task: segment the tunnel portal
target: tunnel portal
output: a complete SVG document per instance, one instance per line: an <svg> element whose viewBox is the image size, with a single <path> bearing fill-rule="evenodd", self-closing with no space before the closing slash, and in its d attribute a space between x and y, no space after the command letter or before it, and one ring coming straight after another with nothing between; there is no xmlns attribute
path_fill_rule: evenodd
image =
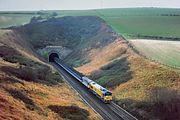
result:
<svg viewBox="0 0 180 120"><path fill-rule="evenodd" d="M54 58L56 57L59 58L59 57L58 53L52 52L54 53L50 53L49 56L49 62L54 62Z"/></svg>

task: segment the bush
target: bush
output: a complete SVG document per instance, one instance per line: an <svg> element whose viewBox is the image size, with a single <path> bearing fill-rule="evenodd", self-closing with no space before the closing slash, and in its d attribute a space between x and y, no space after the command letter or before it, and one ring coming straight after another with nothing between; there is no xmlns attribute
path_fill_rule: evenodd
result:
<svg viewBox="0 0 180 120"><path fill-rule="evenodd" d="M63 106L51 105L47 107L52 110L52 111L56 113L61 117L66 119L81 120L87 120L89 115L89 112L87 110L80 108L77 106Z"/></svg>
<svg viewBox="0 0 180 120"><path fill-rule="evenodd" d="M29 67L24 67L16 68L3 66L0 70L2 70L2 71L7 73L7 74L16 76L18 78L28 81L36 81L37 77L37 76L33 69Z"/></svg>
<svg viewBox="0 0 180 120"><path fill-rule="evenodd" d="M42 55L47 61L48 59L48 52L44 52Z"/></svg>
<svg viewBox="0 0 180 120"><path fill-rule="evenodd" d="M153 108L152 110L155 115L156 116L163 120L179 120L180 118L180 93L179 95L178 91L173 90L165 88L161 88L158 87L154 88L154 89L150 91L150 93L148 97L148 101L152 104Z"/></svg>
<svg viewBox="0 0 180 120"><path fill-rule="evenodd" d="M7 89L7 90L12 96L14 98L22 101L28 109L33 110L38 108L34 103L32 99L31 99L24 93L18 90L12 89Z"/></svg>
<svg viewBox="0 0 180 120"><path fill-rule="evenodd" d="M24 67L21 69L19 69L19 72L18 77L25 80L30 81L36 81L37 77L37 75L33 69L29 67Z"/></svg>

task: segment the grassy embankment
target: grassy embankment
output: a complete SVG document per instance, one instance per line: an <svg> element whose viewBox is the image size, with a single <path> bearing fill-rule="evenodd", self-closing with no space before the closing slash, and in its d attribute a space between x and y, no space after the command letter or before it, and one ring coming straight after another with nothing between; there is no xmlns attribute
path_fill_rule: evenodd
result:
<svg viewBox="0 0 180 120"><path fill-rule="evenodd" d="M52 120L71 119L75 119L77 120L82 119L86 120L87 119L98 119L97 115L89 108L82 102L80 98L75 95L77 94L67 86L62 80L58 73L51 68L47 64L42 62L35 54L28 43L18 34L11 30L1 30L0 39L0 92L1 90L0 97L0 119L30 119L34 120L35 119Z"/></svg>
<svg viewBox="0 0 180 120"><path fill-rule="evenodd" d="M110 89L113 93L114 99L118 104L132 113L140 119L179 119L180 107L179 108L180 96L180 90L179 92L180 86L180 73L175 70L162 65L155 62L150 61L142 57L137 54L128 46L126 42L121 41L117 41L109 45L102 49L98 49L92 50L89 54L89 58L88 56L90 62L82 66L77 68L77 70L85 74L89 75L92 79L97 81L100 84Z"/></svg>

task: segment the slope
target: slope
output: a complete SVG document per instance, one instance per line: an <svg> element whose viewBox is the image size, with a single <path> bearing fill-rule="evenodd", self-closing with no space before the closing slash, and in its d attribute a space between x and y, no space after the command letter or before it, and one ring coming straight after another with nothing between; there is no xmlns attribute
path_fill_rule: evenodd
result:
<svg viewBox="0 0 180 120"><path fill-rule="evenodd" d="M76 94L74 91L69 88L69 86L64 83L62 79L56 71L48 64L42 61L40 57L35 53L32 46L26 40L22 35L13 30L0 30L0 91L0 119L8 119L6 120L15 119L24 119L33 120L37 119L44 120L48 119L49 120L74 119L99 119L97 115L86 105L82 101Z"/></svg>
<svg viewBox="0 0 180 120"><path fill-rule="evenodd" d="M67 48L73 51L73 52L63 60L72 65L78 66L82 64L87 63L86 56L83 56L89 51L94 48L99 48L103 47L117 39L117 35L105 22L105 21L100 18L96 16L85 16L87 17L79 16L66 16L68 17L57 18L53 18L43 22L40 22L28 24L14 29L17 31L25 37L26 37L36 50L42 49L50 45L58 46L62 46ZM84 59L81 58L83 57Z"/></svg>
<svg viewBox="0 0 180 120"><path fill-rule="evenodd" d="M114 96L114 100L120 105L132 113L140 119L179 119L179 112L180 114L179 105L180 98L179 91L179 86L180 80L179 69L174 69L149 60L138 54L136 49L127 41L125 41L122 37L117 35L112 29L112 28L107 25L105 21L95 16L72 16L74 17L68 16L70 17L55 18L42 22L25 25L16 29L19 33L29 38L29 40L36 49L36 50L41 49L49 45L57 45L67 47L73 51L67 57L62 60L70 65L80 72L90 77L95 80L100 84L112 90Z"/></svg>
<svg viewBox="0 0 180 120"><path fill-rule="evenodd" d="M94 80L100 84L108 88L113 91L114 100L120 105L127 110L132 113L140 119L179 119L179 114L180 110L179 107L180 97L179 90L180 86L179 81L180 83L180 77L179 70L169 68L158 63L150 61L139 55L132 49L130 44L126 43L123 39L110 44L101 50L97 49L88 54L91 62L77 68L76 69L82 73L86 74Z"/></svg>

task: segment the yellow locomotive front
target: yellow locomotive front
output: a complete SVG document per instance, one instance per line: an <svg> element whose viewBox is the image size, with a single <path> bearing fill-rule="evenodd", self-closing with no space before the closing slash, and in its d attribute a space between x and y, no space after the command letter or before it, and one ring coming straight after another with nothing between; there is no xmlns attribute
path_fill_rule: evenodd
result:
<svg viewBox="0 0 180 120"><path fill-rule="evenodd" d="M98 84L94 82L92 82L90 83L88 88L92 91L93 91L93 93L100 97L105 103L110 103L112 100L112 93L108 90L104 88Z"/></svg>
<svg viewBox="0 0 180 120"><path fill-rule="evenodd" d="M112 93L108 91L106 93L105 91L104 98L104 102L107 103L111 102L112 100Z"/></svg>

